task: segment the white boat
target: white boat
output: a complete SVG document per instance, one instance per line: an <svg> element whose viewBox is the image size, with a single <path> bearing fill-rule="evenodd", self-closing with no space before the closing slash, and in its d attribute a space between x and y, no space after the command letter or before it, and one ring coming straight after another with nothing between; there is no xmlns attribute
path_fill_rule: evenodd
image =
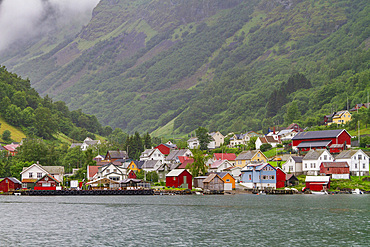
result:
<svg viewBox="0 0 370 247"><path fill-rule="evenodd" d="M319 195L327 195L329 194L325 191L311 191L312 194Z"/></svg>
<svg viewBox="0 0 370 247"><path fill-rule="evenodd" d="M17 196L21 196L21 193L19 192L15 192L14 195Z"/></svg>
<svg viewBox="0 0 370 247"><path fill-rule="evenodd" d="M359 195L364 193L360 190L360 189L356 188L356 189L352 191L352 194L356 194Z"/></svg>

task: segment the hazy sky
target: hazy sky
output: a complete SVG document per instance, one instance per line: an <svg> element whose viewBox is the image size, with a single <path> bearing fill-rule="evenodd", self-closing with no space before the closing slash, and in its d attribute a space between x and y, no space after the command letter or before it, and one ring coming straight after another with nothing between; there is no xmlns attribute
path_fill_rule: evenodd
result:
<svg viewBox="0 0 370 247"><path fill-rule="evenodd" d="M4 49L14 42L21 39L32 38L38 35L41 35L49 31L51 25L63 26L67 22L71 21L86 24L91 17L92 10L100 0L0 0L0 50Z"/></svg>

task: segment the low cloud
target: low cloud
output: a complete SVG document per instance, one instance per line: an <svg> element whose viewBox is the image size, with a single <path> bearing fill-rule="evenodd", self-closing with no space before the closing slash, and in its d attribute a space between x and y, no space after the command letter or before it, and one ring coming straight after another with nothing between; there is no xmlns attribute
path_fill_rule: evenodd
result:
<svg viewBox="0 0 370 247"><path fill-rule="evenodd" d="M87 24L91 17L93 8L97 5L100 0L0 0L0 28L1 32L0 37L0 51L15 43L26 41L38 36L43 35L51 31L69 24L77 25L81 26Z"/></svg>

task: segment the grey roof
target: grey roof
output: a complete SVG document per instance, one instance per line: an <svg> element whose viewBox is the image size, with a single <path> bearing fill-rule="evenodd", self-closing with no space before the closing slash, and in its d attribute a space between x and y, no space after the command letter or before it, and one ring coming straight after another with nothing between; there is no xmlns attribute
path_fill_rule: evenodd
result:
<svg viewBox="0 0 370 247"><path fill-rule="evenodd" d="M315 150L311 149L303 158L303 160L317 160L320 156L326 149L321 149Z"/></svg>
<svg viewBox="0 0 370 247"><path fill-rule="evenodd" d="M169 148L177 148L177 145L175 144L168 144L167 143L163 144L163 145Z"/></svg>
<svg viewBox="0 0 370 247"><path fill-rule="evenodd" d="M330 130L316 131L300 132L295 136L291 139L294 140L310 139L327 138L335 138L340 135L343 131L347 131L343 129L339 129L337 130Z"/></svg>
<svg viewBox="0 0 370 247"><path fill-rule="evenodd" d="M136 165L138 169L141 169L143 165L145 162L146 161L140 161L134 160L136 161L133 161Z"/></svg>
<svg viewBox="0 0 370 247"><path fill-rule="evenodd" d="M146 160L142 166L143 169L153 169L155 165L156 163L157 165L158 160L147 160L147 162Z"/></svg>
<svg viewBox="0 0 370 247"><path fill-rule="evenodd" d="M349 159L359 151L360 150L345 150L343 151L335 157L337 158L335 159Z"/></svg>
<svg viewBox="0 0 370 247"><path fill-rule="evenodd" d="M185 154L188 150L189 149L181 149L179 150L171 150L171 151L168 156L167 156L165 160L168 161L174 160L179 156L184 156Z"/></svg>
<svg viewBox="0 0 370 247"><path fill-rule="evenodd" d="M291 156L292 159L297 163L302 163L303 157L301 156Z"/></svg>
<svg viewBox="0 0 370 247"><path fill-rule="evenodd" d="M108 151L112 159L119 159L126 158L127 154L126 155L126 151Z"/></svg>
<svg viewBox="0 0 370 247"><path fill-rule="evenodd" d="M51 174L64 174L64 167L62 166L40 166L44 169Z"/></svg>
<svg viewBox="0 0 370 247"><path fill-rule="evenodd" d="M85 141L83 142L89 145L89 146L93 146L98 144L99 140L93 140L89 141Z"/></svg>
<svg viewBox="0 0 370 247"><path fill-rule="evenodd" d="M218 172L215 174L220 175L218 176L222 178L228 174L228 172Z"/></svg>
<svg viewBox="0 0 370 247"><path fill-rule="evenodd" d="M302 142L296 147L299 148L312 148L321 147L325 147L329 146L329 144L333 141L329 140L325 140L327 141L322 141Z"/></svg>
<svg viewBox="0 0 370 247"><path fill-rule="evenodd" d="M7 177L3 179L6 179L7 179L13 182L14 183L18 184L22 184L17 178L13 177ZM2 179L0 179L0 181L4 180Z"/></svg>
<svg viewBox="0 0 370 247"><path fill-rule="evenodd" d="M236 160L251 160L253 157L258 151L259 150L250 150L248 151L244 151L239 154L236 158Z"/></svg>

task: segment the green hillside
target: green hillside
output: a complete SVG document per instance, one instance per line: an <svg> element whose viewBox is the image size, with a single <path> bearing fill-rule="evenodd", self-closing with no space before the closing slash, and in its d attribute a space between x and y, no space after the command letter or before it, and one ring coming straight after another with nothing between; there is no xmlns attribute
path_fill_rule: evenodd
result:
<svg viewBox="0 0 370 247"><path fill-rule="evenodd" d="M369 50L370 42L370 3L364 0L285 0L230 0L186 0L146 0L134 1L124 0L114 1L102 0L95 9L91 21L75 37L56 43L50 42L50 49L45 49L45 53L21 59L0 56L0 61L18 73L31 79L32 84L41 95L51 95L55 100L64 100L71 109L81 109L85 112L96 115L103 124L121 128L129 133L149 131L162 136L188 133L200 126L207 127L210 131L219 130L225 132L265 129L269 126L297 122L304 126L312 126L320 123L323 116L335 110L339 110L367 100L367 93L370 88Z"/></svg>

